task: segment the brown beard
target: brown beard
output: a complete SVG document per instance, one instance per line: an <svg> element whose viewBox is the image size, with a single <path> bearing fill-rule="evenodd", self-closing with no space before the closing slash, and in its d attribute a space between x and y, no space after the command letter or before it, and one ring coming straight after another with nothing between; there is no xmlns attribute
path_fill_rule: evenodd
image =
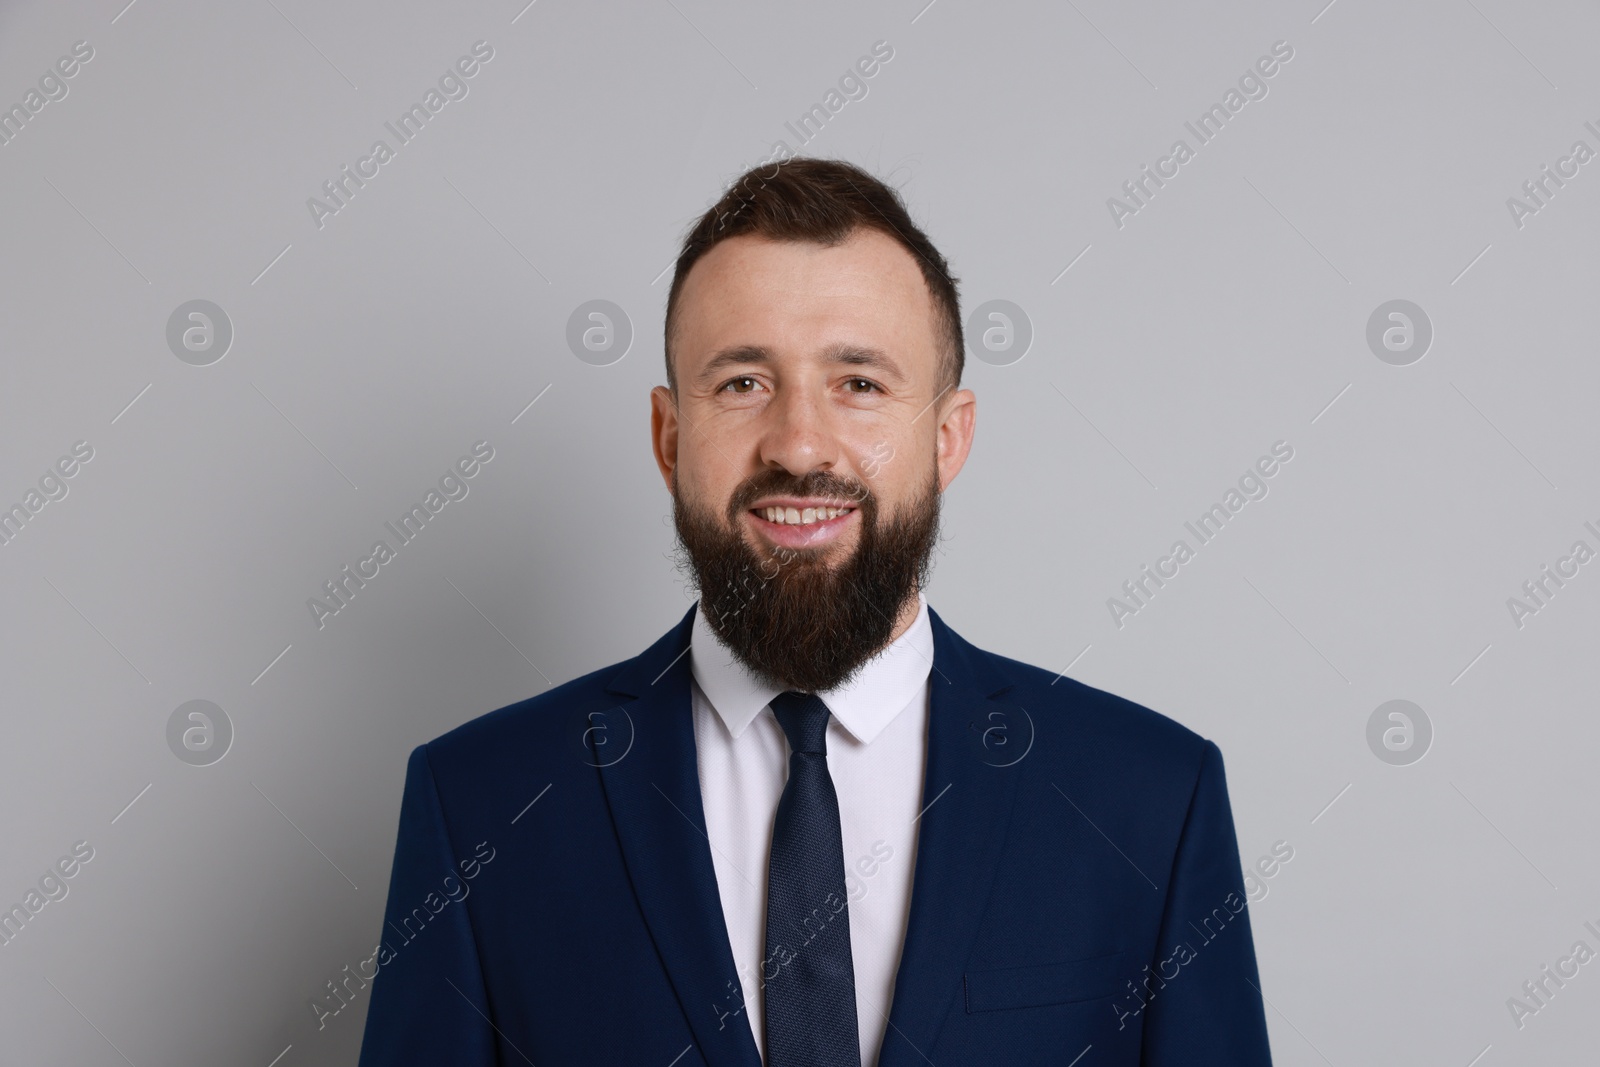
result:
<svg viewBox="0 0 1600 1067"><path fill-rule="evenodd" d="M871 658L888 645L901 609L927 583L937 536L940 502L936 468L922 493L889 519L880 521L877 497L863 484L820 469L799 477L771 468L754 475L734 490L723 519L685 501L673 474L674 518L680 549L680 564L700 592L700 606L710 626L747 669L768 683L808 693L829 691L850 680ZM757 552L742 534L742 516L761 497L770 495L851 500L859 512L860 534L853 554L832 566L825 556L833 547Z"/></svg>

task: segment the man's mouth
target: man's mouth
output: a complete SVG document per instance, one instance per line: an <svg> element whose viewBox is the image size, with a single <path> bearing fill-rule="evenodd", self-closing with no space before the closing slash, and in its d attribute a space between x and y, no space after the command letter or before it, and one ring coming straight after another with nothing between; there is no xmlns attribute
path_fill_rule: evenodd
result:
<svg viewBox="0 0 1600 1067"><path fill-rule="evenodd" d="M826 506L797 508L793 506L770 506L752 509L753 513L775 524L798 525L803 526L834 519L855 510L851 507L838 507Z"/></svg>
<svg viewBox="0 0 1600 1067"><path fill-rule="evenodd" d="M852 522L857 510L856 506L837 501L808 501L800 499L770 501L749 509L753 524L766 540L784 547L796 549L819 547L837 539Z"/></svg>

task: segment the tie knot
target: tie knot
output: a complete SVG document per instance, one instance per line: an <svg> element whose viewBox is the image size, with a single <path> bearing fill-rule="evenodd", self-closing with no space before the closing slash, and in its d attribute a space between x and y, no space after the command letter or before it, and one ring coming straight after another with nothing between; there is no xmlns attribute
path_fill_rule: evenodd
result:
<svg viewBox="0 0 1600 1067"><path fill-rule="evenodd" d="M830 710L821 698L813 694L788 691L774 697L770 703L776 717L785 732L792 752L825 755L826 749L825 739Z"/></svg>

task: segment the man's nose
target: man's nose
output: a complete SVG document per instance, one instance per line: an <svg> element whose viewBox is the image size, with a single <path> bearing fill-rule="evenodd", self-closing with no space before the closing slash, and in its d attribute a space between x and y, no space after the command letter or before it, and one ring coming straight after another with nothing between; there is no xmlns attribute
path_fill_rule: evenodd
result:
<svg viewBox="0 0 1600 1067"><path fill-rule="evenodd" d="M813 470L832 468L838 458L838 446L829 412L819 398L805 389L792 387L782 388L763 414L768 423L762 436L760 458L764 465L781 467L796 475L803 475Z"/></svg>

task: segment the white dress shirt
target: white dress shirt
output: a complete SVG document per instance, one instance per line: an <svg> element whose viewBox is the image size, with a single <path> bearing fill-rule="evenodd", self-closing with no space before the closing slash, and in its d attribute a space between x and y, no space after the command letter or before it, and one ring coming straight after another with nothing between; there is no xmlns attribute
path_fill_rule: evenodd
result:
<svg viewBox="0 0 1600 1067"><path fill-rule="evenodd" d="M839 802L862 1064L875 1065L886 1028L908 915L926 752L926 736L933 641L926 600L919 591L919 611L912 625L843 686L819 694L832 712L826 735L827 762ZM697 610L691 640L693 712L699 779L718 890L743 993L742 1009L736 994L725 1003L725 1026L747 1018L764 1057L762 976L769 855L776 807L788 775L788 742L768 702L782 690L760 682L739 663Z"/></svg>

